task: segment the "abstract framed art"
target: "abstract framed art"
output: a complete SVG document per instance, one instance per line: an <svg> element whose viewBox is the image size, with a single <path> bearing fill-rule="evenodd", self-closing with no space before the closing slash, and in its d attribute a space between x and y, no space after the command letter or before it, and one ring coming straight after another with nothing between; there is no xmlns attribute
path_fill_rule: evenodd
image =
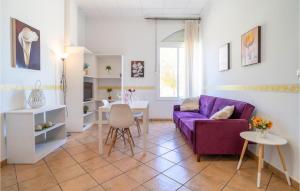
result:
<svg viewBox="0 0 300 191"><path fill-rule="evenodd" d="M225 71L230 69L230 43L227 43L225 44L219 48L219 71Z"/></svg>
<svg viewBox="0 0 300 191"><path fill-rule="evenodd" d="M12 18L11 20L12 28L12 67L19 68L36 70L40 70L40 31L16 19Z"/></svg>
<svg viewBox="0 0 300 191"><path fill-rule="evenodd" d="M241 50L242 62L242 66L246 66L254 64L257 64L261 62L261 26L257 26L246 33L242 35L241 42Z"/></svg>

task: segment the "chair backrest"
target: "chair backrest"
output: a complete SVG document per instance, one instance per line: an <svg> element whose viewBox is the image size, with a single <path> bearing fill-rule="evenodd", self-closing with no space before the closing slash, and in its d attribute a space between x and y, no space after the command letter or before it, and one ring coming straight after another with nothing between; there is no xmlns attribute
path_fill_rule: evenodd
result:
<svg viewBox="0 0 300 191"><path fill-rule="evenodd" d="M134 124L134 119L132 111L128 105L126 104L113 104L111 107L109 121L109 125L116 128L126 128Z"/></svg>
<svg viewBox="0 0 300 191"><path fill-rule="evenodd" d="M109 100L102 100L103 105L105 106L109 106L110 105L108 101Z"/></svg>

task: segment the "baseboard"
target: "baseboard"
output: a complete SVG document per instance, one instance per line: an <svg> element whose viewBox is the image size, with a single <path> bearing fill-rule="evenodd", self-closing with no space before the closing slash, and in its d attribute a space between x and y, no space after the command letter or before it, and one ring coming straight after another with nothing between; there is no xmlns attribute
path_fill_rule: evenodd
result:
<svg viewBox="0 0 300 191"><path fill-rule="evenodd" d="M165 118L154 118L150 119L150 121L173 121L173 119Z"/></svg>
<svg viewBox="0 0 300 191"><path fill-rule="evenodd" d="M2 161L1 161L0 166L2 169L2 167L7 165L7 159L6 159Z"/></svg>
<svg viewBox="0 0 300 191"><path fill-rule="evenodd" d="M269 163L265 161L264 162L264 167L268 169L273 173L280 177L281 178L285 181L286 181L286 178L284 173L280 170L275 167ZM258 161L258 156L257 156L253 153L248 150L246 151L246 155L252 159L254 159L257 163ZM290 177L292 185L292 186L298 190L299 190L300 187L299 182Z"/></svg>

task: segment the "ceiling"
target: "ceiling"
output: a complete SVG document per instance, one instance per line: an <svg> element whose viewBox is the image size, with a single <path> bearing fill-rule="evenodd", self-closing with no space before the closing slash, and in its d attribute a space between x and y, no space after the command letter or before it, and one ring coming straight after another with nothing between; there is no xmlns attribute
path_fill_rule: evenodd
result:
<svg viewBox="0 0 300 191"><path fill-rule="evenodd" d="M142 17L140 18L149 17L153 17L157 16L166 17L192 17L199 16L201 10L208 0L76 0L78 4L83 11L87 17L118 17Z"/></svg>

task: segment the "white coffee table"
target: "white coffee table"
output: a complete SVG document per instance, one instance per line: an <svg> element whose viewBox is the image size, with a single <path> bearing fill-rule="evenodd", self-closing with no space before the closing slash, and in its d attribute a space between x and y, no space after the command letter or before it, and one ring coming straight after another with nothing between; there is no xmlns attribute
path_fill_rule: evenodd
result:
<svg viewBox="0 0 300 191"><path fill-rule="evenodd" d="M258 165L257 186L258 187L260 187L261 179L261 171L263 167L264 159L264 145L276 146L280 159L282 165L284 170L287 181L289 186L291 186L291 183L284 158L279 146L287 144L287 140L275 135L269 133L263 138L260 136L259 132L249 131L245 132L240 133L240 136L245 140L242 152L237 168L238 171L240 169L243 158L249 141L253 142L258 144L258 154L259 158Z"/></svg>

